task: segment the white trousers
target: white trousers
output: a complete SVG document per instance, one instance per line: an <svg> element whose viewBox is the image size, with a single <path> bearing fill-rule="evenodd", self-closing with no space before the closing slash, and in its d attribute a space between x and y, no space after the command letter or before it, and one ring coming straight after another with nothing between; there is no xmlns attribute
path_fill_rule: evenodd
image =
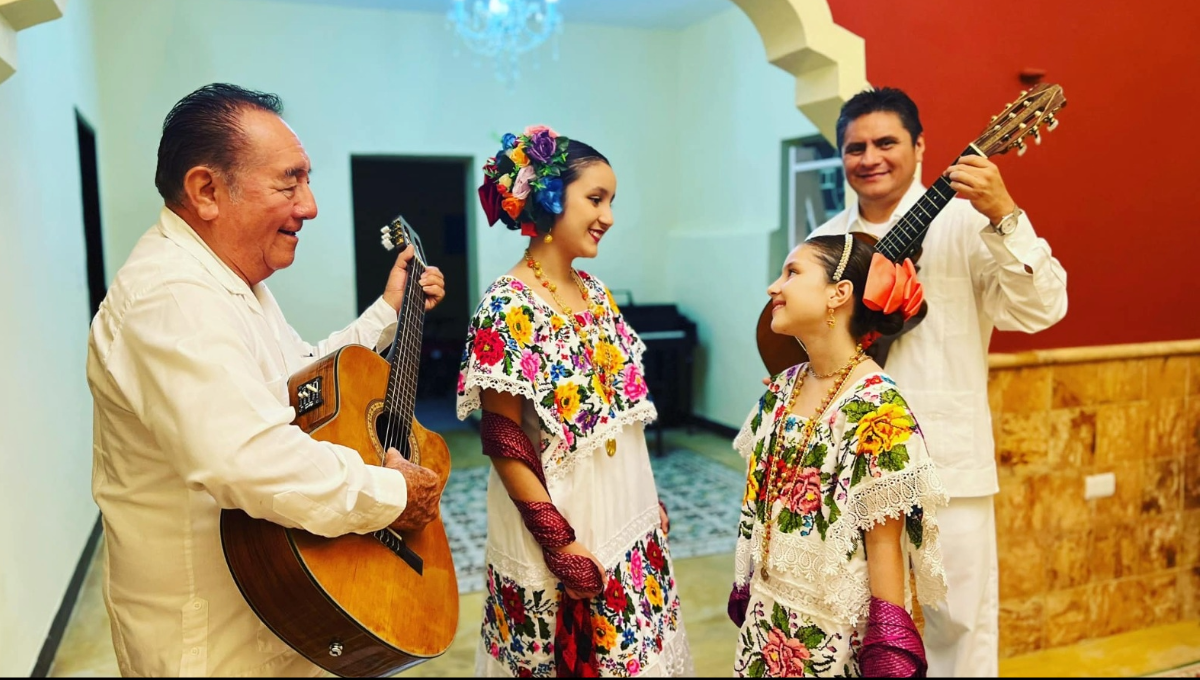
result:
<svg viewBox="0 0 1200 680"><path fill-rule="evenodd" d="M999 609L997 544L993 497L951 498L948 506L939 510L937 516L941 549L948 582L947 601L936 608L922 607L925 622L924 635L929 677L998 677L998 626Z"/></svg>

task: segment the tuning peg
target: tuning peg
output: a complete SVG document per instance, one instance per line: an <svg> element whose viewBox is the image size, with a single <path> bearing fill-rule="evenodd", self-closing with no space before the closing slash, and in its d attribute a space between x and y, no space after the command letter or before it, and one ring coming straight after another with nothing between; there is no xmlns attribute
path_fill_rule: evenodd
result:
<svg viewBox="0 0 1200 680"><path fill-rule="evenodd" d="M1027 147L1023 140L1017 143L1018 152L1017 156L1022 156L1027 152Z"/></svg>
<svg viewBox="0 0 1200 680"><path fill-rule="evenodd" d="M993 122L997 119L998 116L997 115L993 115L990 120Z"/></svg>
<svg viewBox="0 0 1200 680"><path fill-rule="evenodd" d="M1040 132L1036 127L1033 132L1033 136L1035 144L1040 145L1042 141L1041 139Z"/></svg>
<svg viewBox="0 0 1200 680"><path fill-rule="evenodd" d="M1046 126L1047 131L1052 131L1058 126L1059 122L1052 114L1048 114L1046 118L1048 122Z"/></svg>
<svg viewBox="0 0 1200 680"><path fill-rule="evenodd" d="M1019 95L1020 97L1024 97L1028 94L1028 90L1022 90Z"/></svg>

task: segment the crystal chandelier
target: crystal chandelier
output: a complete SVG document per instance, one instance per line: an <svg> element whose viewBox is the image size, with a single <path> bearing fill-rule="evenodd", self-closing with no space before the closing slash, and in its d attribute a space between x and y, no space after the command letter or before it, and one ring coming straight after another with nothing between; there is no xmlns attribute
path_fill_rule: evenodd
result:
<svg viewBox="0 0 1200 680"><path fill-rule="evenodd" d="M557 9L558 0L472 0L468 8L468 0L453 0L453 6L447 15L450 25L472 51L495 60L497 78L511 88L519 77L520 55L537 47L551 36L562 32L562 18ZM553 58L557 59L557 41L554 40Z"/></svg>

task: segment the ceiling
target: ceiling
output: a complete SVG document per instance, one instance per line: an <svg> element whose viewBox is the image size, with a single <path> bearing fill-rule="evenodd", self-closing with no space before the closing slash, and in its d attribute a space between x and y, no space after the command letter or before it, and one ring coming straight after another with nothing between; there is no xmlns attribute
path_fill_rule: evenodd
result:
<svg viewBox="0 0 1200 680"><path fill-rule="evenodd" d="M693 24L734 6L731 0L559 0L560 11L568 24L575 23L604 24L652 29L679 29ZM354 8L388 9L446 14L455 0L276 0L282 2L305 4L318 4ZM466 0L469 4L475 0Z"/></svg>

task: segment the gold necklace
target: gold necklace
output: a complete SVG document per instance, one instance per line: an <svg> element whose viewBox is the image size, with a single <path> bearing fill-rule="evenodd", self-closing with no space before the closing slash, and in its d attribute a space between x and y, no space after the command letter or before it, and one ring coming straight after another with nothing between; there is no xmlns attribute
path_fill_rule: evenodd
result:
<svg viewBox="0 0 1200 680"><path fill-rule="evenodd" d="M789 481L794 483L799 465L791 465L787 480L781 478L776 481L776 466L782 467L783 460L780 456L787 419L792 412L805 380L807 369L799 375L790 392L786 407L777 424L775 435L775 445L771 449L766 461L766 470L764 476L765 497L764 528L761 555L762 573L764 581L769 580L768 563L770 548L770 540L774 524L773 507L780 498L783 488ZM854 368L865 359L863 348L859 345L848 363L833 374L838 376L837 382L830 388L814 414L805 424L801 432L801 437L796 449L798 457L805 454L810 440L822 415L842 388ZM782 468L778 473L783 474Z"/></svg>
<svg viewBox="0 0 1200 680"><path fill-rule="evenodd" d="M577 319L573 311L557 294L557 286L546 277L539 263L534 259L527 248L525 254L525 262L536 278L549 292L553 299L559 306L570 324L580 338L595 372L599 374L607 400L611 402L610 394L614 392L612 385L612 377L597 366L594 360L595 345L589 342L589 333ZM576 284L586 305L589 300L589 293L581 278L575 270L571 268L572 279ZM599 324L605 313L604 307L596 302L590 307L597 329L597 340L599 337ZM616 455L617 441L611 438L605 441L606 452L609 457Z"/></svg>

